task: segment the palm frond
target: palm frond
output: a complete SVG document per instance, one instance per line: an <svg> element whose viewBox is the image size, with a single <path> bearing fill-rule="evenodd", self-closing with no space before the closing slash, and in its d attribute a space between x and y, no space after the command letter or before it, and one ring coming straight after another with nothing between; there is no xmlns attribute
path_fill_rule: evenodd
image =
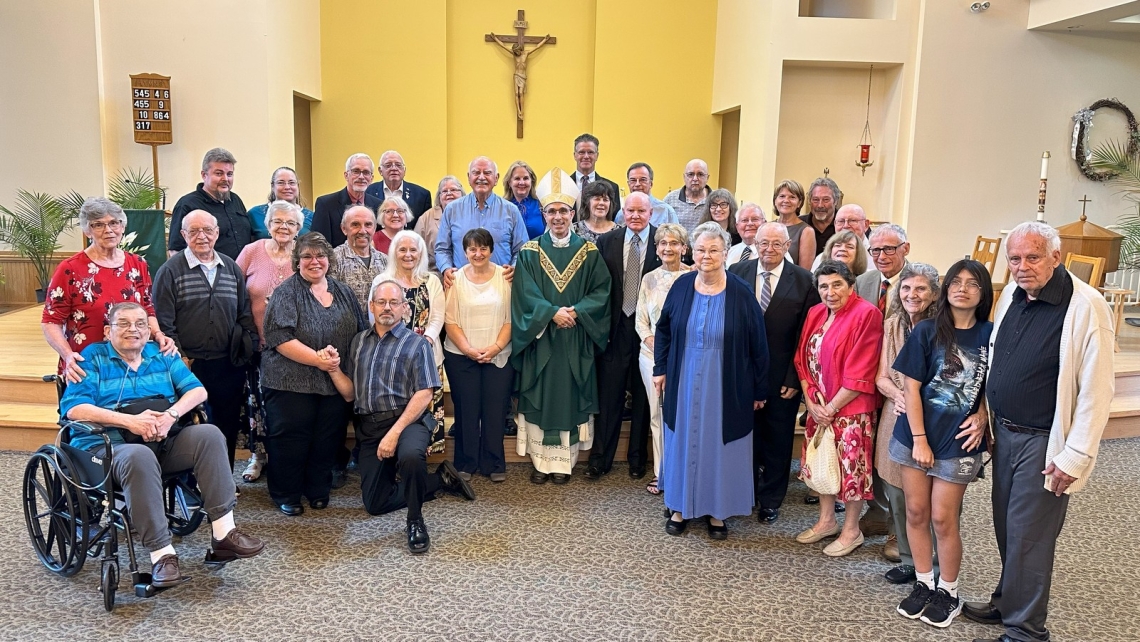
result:
<svg viewBox="0 0 1140 642"><path fill-rule="evenodd" d="M1128 152L1127 144L1114 140L1108 140L1092 150L1089 165L1099 171L1110 171L1116 175L1111 178L1112 182L1120 184L1127 192L1140 191L1140 156Z"/></svg>
<svg viewBox="0 0 1140 642"><path fill-rule="evenodd" d="M78 217L79 211L85 200L85 197L73 190L57 198L57 200L65 210L73 217Z"/></svg>
<svg viewBox="0 0 1140 642"><path fill-rule="evenodd" d="M111 178L108 184L108 198L127 210L136 209L151 209L160 201L162 196L161 192L155 185L153 178L147 170L127 167L121 170Z"/></svg>
<svg viewBox="0 0 1140 642"><path fill-rule="evenodd" d="M60 200L47 194L19 190L12 209L0 205L0 242L6 243L21 255L29 259L35 268L42 287L46 288L51 276L49 269L52 256L61 246L58 239L62 231L74 223L75 217Z"/></svg>

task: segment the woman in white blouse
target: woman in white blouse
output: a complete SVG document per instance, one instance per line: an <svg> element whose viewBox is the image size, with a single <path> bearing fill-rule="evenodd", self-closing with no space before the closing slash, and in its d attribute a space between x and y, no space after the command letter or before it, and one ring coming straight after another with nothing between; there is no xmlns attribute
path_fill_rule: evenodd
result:
<svg viewBox="0 0 1140 642"><path fill-rule="evenodd" d="M461 241L469 264L456 271L454 283L447 293L445 320L444 364L448 377L456 420L454 463L461 477L468 481L475 473L487 475L493 483L506 480L503 439L514 374L508 358L511 350L510 285L503 276L503 268L489 261L495 241L487 229L477 228L467 232Z"/></svg>
<svg viewBox="0 0 1140 642"><path fill-rule="evenodd" d="M427 247L421 236L412 231L404 230L399 232L390 240L388 267L372 283L385 276L393 277L404 289L408 307L408 316L405 320L408 328L424 337L431 344L441 380L443 376L443 354L439 335L444 326L445 297L440 279L428 270ZM428 410L436 420L437 428L432 438L428 453L444 452L444 415L443 392L441 388L436 390ZM374 322L370 314L370 322Z"/></svg>
<svg viewBox="0 0 1140 642"><path fill-rule="evenodd" d="M636 330L642 341L639 356L639 367L648 398L650 409L650 425L653 443L654 476L645 489L656 496L660 492L657 485L663 454L661 405L652 380L652 373L654 362L654 334L666 297L676 278L691 269L680 260L688 251L688 234L683 227L675 223L666 223L658 227L654 238L657 254L662 263L660 267L644 275L639 292L636 314Z"/></svg>

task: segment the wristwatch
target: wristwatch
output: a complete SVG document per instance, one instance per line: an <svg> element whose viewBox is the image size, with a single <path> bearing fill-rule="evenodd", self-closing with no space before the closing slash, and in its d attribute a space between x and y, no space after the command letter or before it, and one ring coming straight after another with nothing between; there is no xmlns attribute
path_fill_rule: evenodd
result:
<svg viewBox="0 0 1140 642"><path fill-rule="evenodd" d="M177 411L171 408L166 410L166 414L170 415L175 421L179 420L181 416Z"/></svg>

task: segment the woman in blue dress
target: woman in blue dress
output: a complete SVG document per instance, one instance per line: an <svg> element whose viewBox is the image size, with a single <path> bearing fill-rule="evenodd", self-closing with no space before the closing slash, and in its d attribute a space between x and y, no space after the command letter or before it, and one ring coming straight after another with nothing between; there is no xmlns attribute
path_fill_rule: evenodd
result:
<svg viewBox="0 0 1140 642"><path fill-rule="evenodd" d="M664 455L659 482L669 516L665 532L681 536L691 518L708 517L708 535L715 540L728 538L727 517L751 514L754 502L752 447L753 411L763 406L767 393L768 353L762 311L748 283L724 269L729 237L717 222L708 222L693 230L692 242L695 270L678 278L666 299L655 333L653 383L663 403Z"/></svg>
<svg viewBox="0 0 1140 642"><path fill-rule="evenodd" d="M301 208L303 219L302 227L297 234L298 238L309 232L314 212L304 207L300 196L298 176L292 168L283 166L275 170L271 177L271 188L268 198L268 202L250 208L247 213L251 223L254 240L271 238L267 221L268 205L278 200L286 201L294 204Z"/></svg>

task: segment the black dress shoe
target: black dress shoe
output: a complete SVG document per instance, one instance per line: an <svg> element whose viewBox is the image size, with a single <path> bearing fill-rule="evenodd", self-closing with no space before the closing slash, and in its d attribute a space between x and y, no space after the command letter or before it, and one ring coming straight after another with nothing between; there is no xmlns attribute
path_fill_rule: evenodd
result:
<svg viewBox="0 0 1140 642"><path fill-rule="evenodd" d="M665 531L669 534L675 536L680 536L685 532L689 520L682 519L680 522L670 519L667 520L665 527Z"/></svg>
<svg viewBox="0 0 1140 642"><path fill-rule="evenodd" d="M344 486L347 482L347 472L344 470L336 469L332 471L331 488L338 489Z"/></svg>
<svg viewBox="0 0 1140 642"><path fill-rule="evenodd" d="M963 606L962 613L967 619L981 624L992 625L999 625L1003 624L1001 613L991 602L965 602Z"/></svg>
<svg viewBox="0 0 1140 642"><path fill-rule="evenodd" d="M811 505L817 505L819 502L819 496L815 495L807 494L803 500L804 504Z"/></svg>
<svg viewBox="0 0 1140 642"><path fill-rule="evenodd" d="M585 474L585 478L592 480L597 480L601 478L604 474L600 468L592 464L588 465Z"/></svg>
<svg viewBox="0 0 1140 642"><path fill-rule="evenodd" d="M287 516L293 517L302 515L304 511L303 505L299 504L284 503L277 505L280 511Z"/></svg>
<svg viewBox="0 0 1140 642"><path fill-rule="evenodd" d="M533 470L530 476L530 481L535 484L543 484L547 482L550 476L537 470Z"/></svg>
<svg viewBox="0 0 1140 642"><path fill-rule="evenodd" d="M559 485L563 485L569 482L570 478L570 474L552 473L550 475L551 481L555 484Z"/></svg>
<svg viewBox="0 0 1140 642"><path fill-rule="evenodd" d="M633 479L642 479L646 474L646 465L630 465L629 472L629 476Z"/></svg>
<svg viewBox="0 0 1140 642"><path fill-rule="evenodd" d="M329 502L328 498L310 500L310 507L317 510L322 510L327 508Z"/></svg>
<svg viewBox="0 0 1140 642"><path fill-rule="evenodd" d="M845 504L836 500L835 505L835 509L834 509L836 513L845 513Z"/></svg>
<svg viewBox="0 0 1140 642"><path fill-rule="evenodd" d="M516 436L518 431L518 427L513 415L513 414L508 416L505 423L504 434L506 436Z"/></svg>
<svg viewBox="0 0 1140 642"><path fill-rule="evenodd" d="M757 516L758 522L765 523L770 523L776 521L779 516L779 508L759 508Z"/></svg>
<svg viewBox="0 0 1140 642"><path fill-rule="evenodd" d="M436 468L436 473L440 478L442 488L446 491L464 497L467 501L472 501L476 499L475 493L469 482L465 480L460 476L459 472L450 461L445 460Z"/></svg>
<svg viewBox="0 0 1140 642"><path fill-rule="evenodd" d="M1016 641L1004 634L996 638L975 638L972 642L1016 642Z"/></svg>
<svg viewBox="0 0 1140 642"><path fill-rule="evenodd" d="M710 518L707 528L710 539L717 540L726 540L728 536L728 531L727 524L722 521L722 524L718 526L714 525Z"/></svg>
<svg viewBox="0 0 1140 642"><path fill-rule="evenodd" d="M899 565L892 568L885 573L884 577L889 583L898 585L901 584L913 584L916 580L916 572L914 567L910 565Z"/></svg>
<svg viewBox="0 0 1140 642"><path fill-rule="evenodd" d="M422 519L408 521L407 528L408 545L409 551L413 554L422 554L427 552L430 547L430 537L427 531L425 523Z"/></svg>

